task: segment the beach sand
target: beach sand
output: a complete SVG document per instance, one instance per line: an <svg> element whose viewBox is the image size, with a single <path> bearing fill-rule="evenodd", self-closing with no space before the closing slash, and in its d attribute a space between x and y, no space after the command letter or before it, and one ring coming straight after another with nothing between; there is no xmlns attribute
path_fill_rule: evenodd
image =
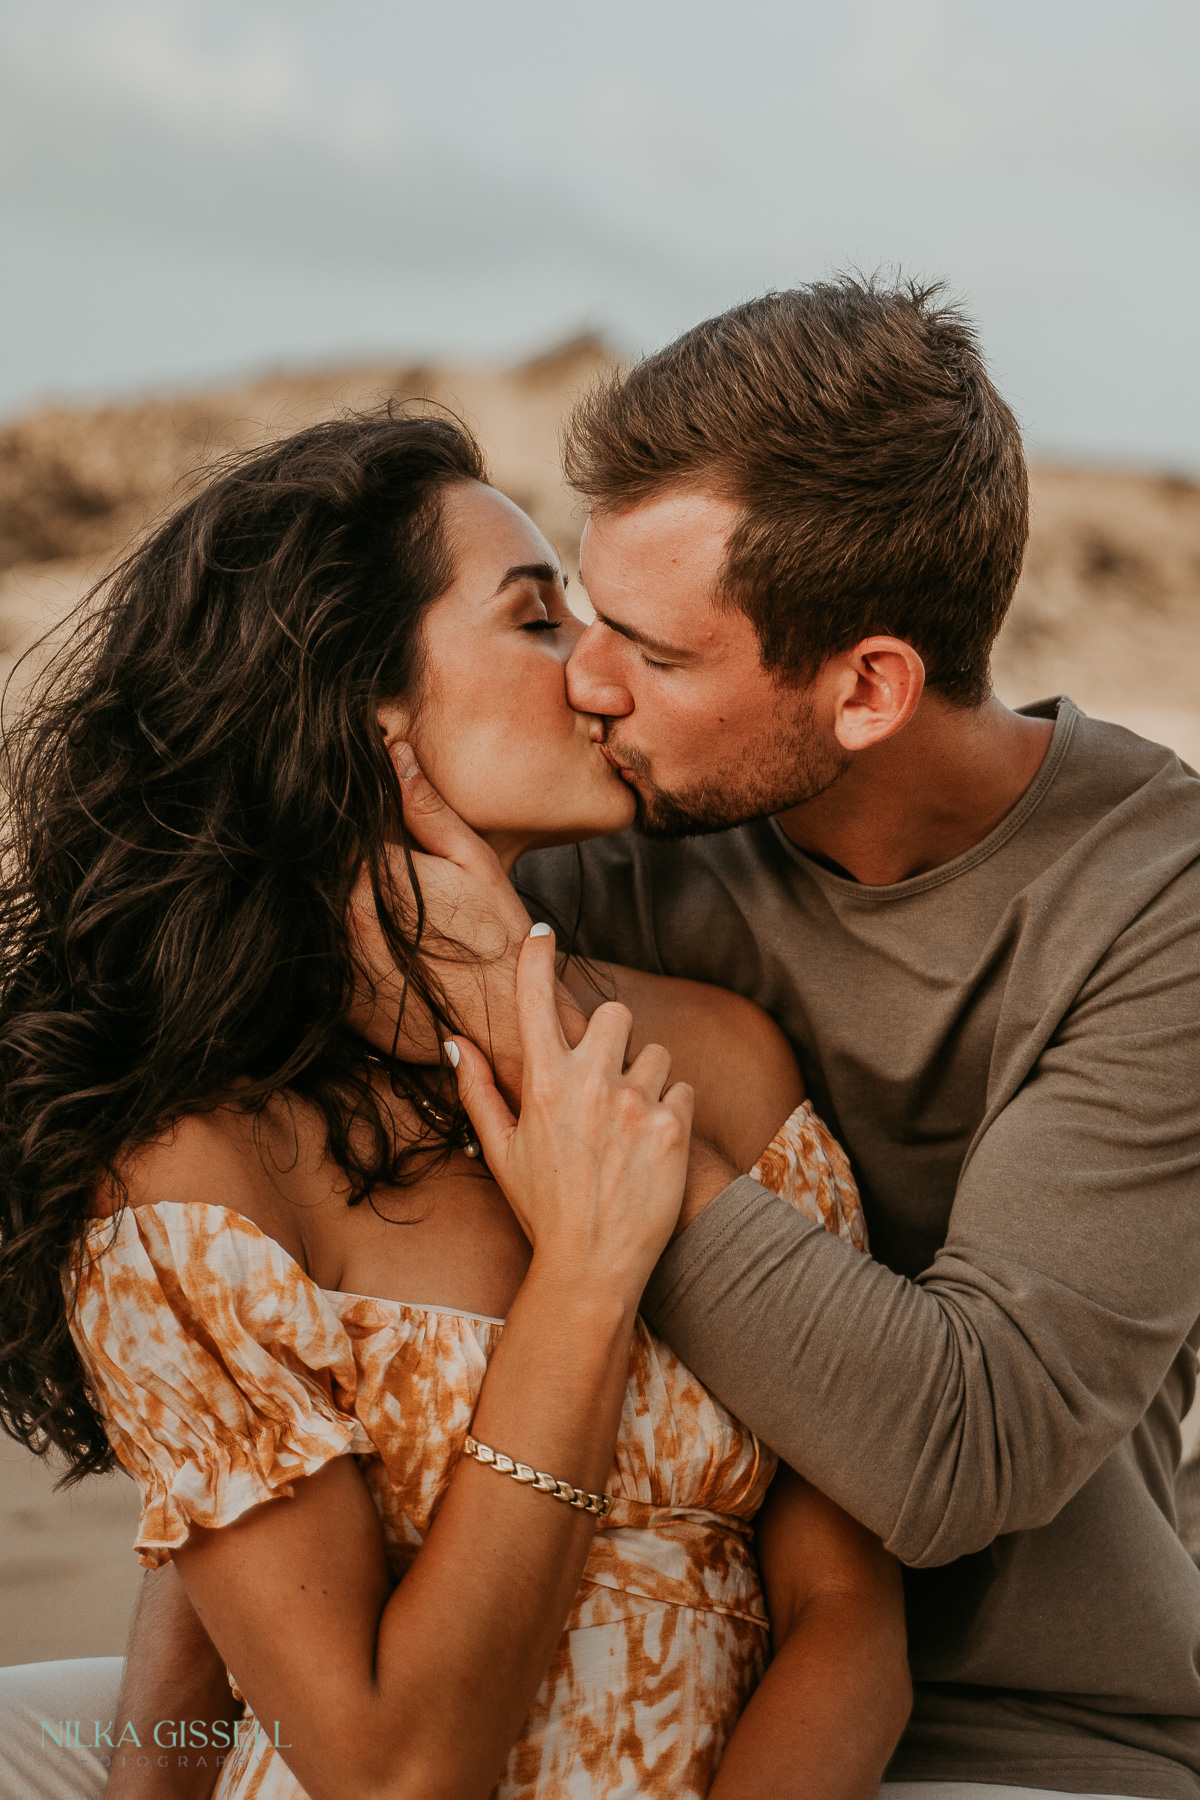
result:
<svg viewBox="0 0 1200 1800"><path fill-rule="evenodd" d="M558 471L558 427L571 395L609 364L602 345L583 339L514 369L358 369L280 376L204 393L88 410L47 409L0 430L0 682L40 634L65 615L126 542L156 516L215 455L386 396L422 397L454 408L480 432L499 484L533 514L576 576L581 514ZM1010 705L1066 691L1086 710L1166 744L1200 768L1200 485L1166 474L1042 467L1033 471L1033 531L1025 574L995 655L997 690ZM133 1484L121 1474L87 1481L70 1495L55 1494L52 1469L0 1435L0 1663L121 1652L141 1577L131 1545L138 1507ZM1200 1537L1200 1475L1180 1495ZM1188 1424L1191 1454L1200 1436L1200 1413ZM586 614L586 598L575 585L572 600ZM7 703L19 705L20 673Z"/></svg>
<svg viewBox="0 0 1200 1800"><path fill-rule="evenodd" d="M0 1433L0 1665L65 1657L122 1654L141 1578L141 1567L131 1548L139 1511L134 1483L122 1473L89 1479L67 1494L54 1492L55 1470Z"/></svg>

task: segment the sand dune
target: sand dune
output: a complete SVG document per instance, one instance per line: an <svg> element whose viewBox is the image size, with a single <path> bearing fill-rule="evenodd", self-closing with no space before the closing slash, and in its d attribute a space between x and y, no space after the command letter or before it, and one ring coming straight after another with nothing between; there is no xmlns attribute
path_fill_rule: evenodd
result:
<svg viewBox="0 0 1200 1800"><path fill-rule="evenodd" d="M1032 532L1023 578L995 655L996 687L1011 703L1059 690L1068 691L1089 713L1117 720L1153 740L1168 743L1196 767L1200 760L1200 484L1167 476L1037 467L1032 474Z"/></svg>
<svg viewBox="0 0 1200 1800"><path fill-rule="evenodd" d="M44 409L0 430L0 681L45 629L64 616L120 550L225 452L271 438L348 406L375 404L390 396L425 399L451 408L475 426L489 453L496 482L532 513L574 571L582 516L558 473L558 431L569 397L608 364L603 346L585 338L514 369L367 367L271 378L201 393L88 410ZM1085 708L1174 747L1196 767L1200 760L1200 485L1167 476L1040 466L1033 473L1033 533L1024 578L995 656L998 690L1012 704L1066 690ZM136 1507L131 1485L120 1476L88 1483L72 1497L53 1496L51 1472L5 1440L0 1442L0 1663L122 1650L138 1576L130 1544Z"/></svg>
<svg viewBox="0 0 1200 1800"><path fill-rule="evenodd" d="M571 396L610 363L602 344L583 338L516 368L377 366L273 377L226 388L91 410L45 409L0 430L0 655L9 665L43 625L61 614L126 543L181 496L216 458L348 407L412 398L447 406L471 422L486 446L497 483L532 514L570 565L576 565L581 516L558 467L558 427ZM1200 502L1200 485L1180 478L1118 471L1039 467L1033 471L1033 529L1025 573L995 658L998 689L1012 703L1065 689L1090 712L1114 718L1200 761Z"/></svg>

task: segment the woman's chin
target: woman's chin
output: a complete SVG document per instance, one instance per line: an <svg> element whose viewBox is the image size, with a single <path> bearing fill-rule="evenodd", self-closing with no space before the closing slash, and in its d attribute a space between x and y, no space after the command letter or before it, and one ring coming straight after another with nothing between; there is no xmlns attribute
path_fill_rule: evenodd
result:
<svg viewBox="0 0 1200 1800"><path fill-rule="evenodd" d="M523 855L532 851L577 843L621 832L633 824L636 808L632 793L620 797L619 805L609 796L602 804L561 813L557 818L543 816L537 821L511 819L504 822L468 818L464 820L492 847L509 873Z"/></svg>
<svg viewBox="0 0 1200 1800"><path fill-rule="evenodd" d="M447 803L509 863L529 850L567 844L618 833L632 825L636 815L636 797L632 789L605 764L599 780L594 769L587 770L590 780L553 782L543 779L521 784L525 791L503 795L462 794L460 805L455 805L456 796L446 794Z"/></svg>
<svg viewBox="0 0 1200 1800"><path fill-rule="evenodd" d="M598 836L611 835L628 829L634 822L637 810L636 794L624 781L620 781L619 790L607 792L602 803L590 810L594 816L578 832L577 841Z"/></svg>
<svg viewBox="0 0 1200 1800"><path fill-rule="evenodd" d="M601 803L564 814L557 820L543 818L535 824L531 821L527 828L513 828L508 835L524 840L525 849L549 848L619 833L633 824L636 812L635 796L626 789L621 796L606 796Z"/></svg>

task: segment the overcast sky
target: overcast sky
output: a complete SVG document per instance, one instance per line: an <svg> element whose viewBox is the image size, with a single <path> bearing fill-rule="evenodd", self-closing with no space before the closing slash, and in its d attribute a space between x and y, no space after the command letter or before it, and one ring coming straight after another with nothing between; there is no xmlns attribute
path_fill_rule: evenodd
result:
<svg viewBox="0 0 1200 1800"><path fill-rule="evenodd" d="M978 320L993 369L1039 451L1200 470L1200 105L1200 5L1184 0L558 0L0 0L0 244L3 256L0 410L9 414L35 399L125 392L269 366L373 355L514 355L587 325L629 350L651 347L733 300L850 265L947 278Z"/></svg>

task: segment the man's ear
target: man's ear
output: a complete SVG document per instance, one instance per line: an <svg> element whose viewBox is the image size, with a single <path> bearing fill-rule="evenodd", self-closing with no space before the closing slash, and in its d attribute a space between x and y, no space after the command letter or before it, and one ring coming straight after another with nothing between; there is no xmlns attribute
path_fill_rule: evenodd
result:
<svg viewBox="0 0 1200 1800"><path fill-rule="evenodd" d="M834 677L834 733L843 749L853 754L896 734L912 718L923 692L926 677L923 661L912 645L895 637L879 636L866 639L835 660L830 672Z"/></svg>

